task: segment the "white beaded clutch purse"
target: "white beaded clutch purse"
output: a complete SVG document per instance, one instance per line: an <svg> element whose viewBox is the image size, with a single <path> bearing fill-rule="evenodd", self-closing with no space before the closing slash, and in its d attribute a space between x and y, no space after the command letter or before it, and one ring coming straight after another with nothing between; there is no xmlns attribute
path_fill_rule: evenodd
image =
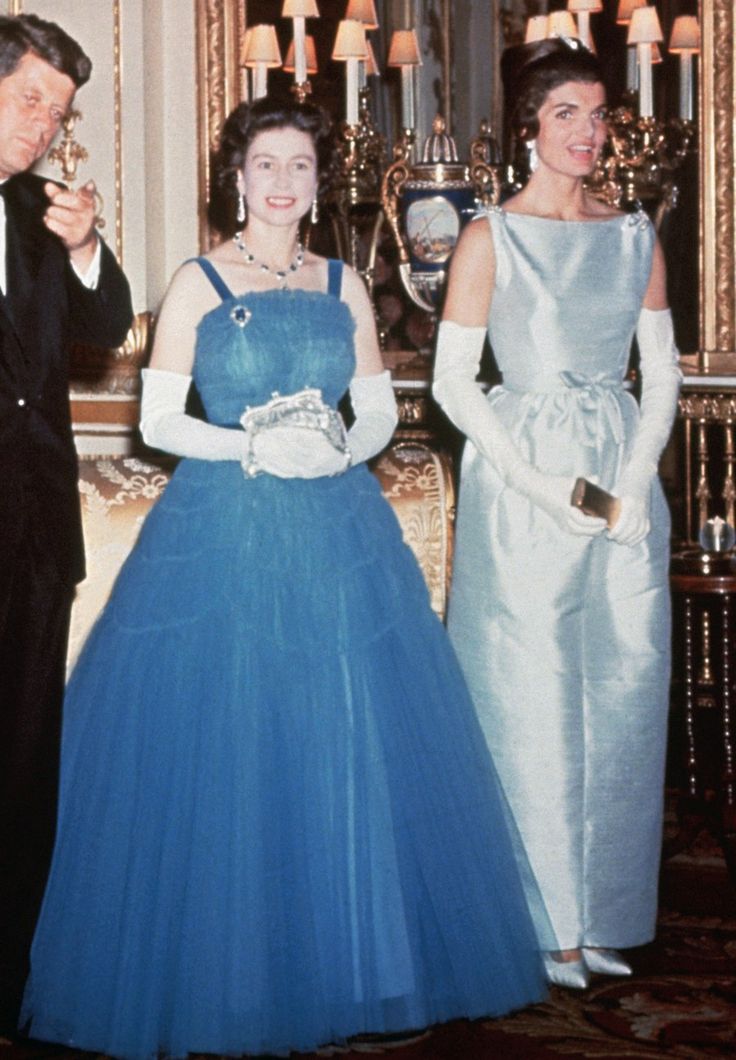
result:
<svg viewBox="0 0 736 1060"><path fill-rule="evenodd" d="M338 412L325 403L318 388L306 388L291 395L273 394L271 400L263 405L247 408L239 420L249 436L248 448L244 464L245 474L252 477L260 472L253 453L253 441L258 434L276 427L292 427L320 431L337 451L349 455L346 431L342 418Z"/></svg>

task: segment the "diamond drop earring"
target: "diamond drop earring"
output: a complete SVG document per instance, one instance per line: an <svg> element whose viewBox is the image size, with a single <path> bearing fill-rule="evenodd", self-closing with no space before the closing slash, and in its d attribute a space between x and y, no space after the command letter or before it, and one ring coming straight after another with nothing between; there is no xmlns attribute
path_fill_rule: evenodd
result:
<svg viewBox="0 0 736 1060"><path fill-rule="evenodd" d="M236 218L238 225L242 226L246 219L246 202L245 197L241 192L238 197Z"/></svg>
<svg viewBox="0 0 736 1060"><path fill-rule="evenodd" d="M312 225L317 225L319 218L319 210L318 201L316 197L315 197L312 203L310 215L310 220Z"/></svg>
<svg viewBox="0 0 736 1060"><path fill-rule="evenodd" d="M525 141L525 145L528 151L528 164L529 170L532 174L538 167L539 163L539 158L536 146L536 139Z"/></svg>

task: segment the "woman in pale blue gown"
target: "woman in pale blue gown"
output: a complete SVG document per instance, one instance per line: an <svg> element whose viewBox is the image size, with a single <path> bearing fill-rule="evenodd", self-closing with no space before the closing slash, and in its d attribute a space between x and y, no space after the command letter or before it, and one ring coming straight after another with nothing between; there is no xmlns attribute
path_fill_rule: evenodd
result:
<svg viewBox="0 0 736 1060"><path fill-rule="evenodd" d="M631 966L616 950L646 943L655 933L670 655L670 610L668 586L669 516L657 474L657 461L671 429L680 378L666 297L662 255L651 225L641 211L628 216L593 198L584 187L606 138L605 91L596 59L576 41L553 40L509 51L504 66L516 134L529 144L533 173L521 193L467 226L455 251L436 358L435 395L467 438L462 465L454 574L449 611L449 630L557 936L559 951L547 955L548 975L560 984L584 989L591 973L628 974ZM617 521L585 513L570 504L574 481L581 475L621 498ZM486 332L504 380L486 396L475 381ZM642 389L640 408L624 382L635 330L641 355Z"/></svg>
<svg viewBox="0 0 736 1060"><path fill-rule="evenodd" d="M66 697L58 841L33 950L23 1015L32 1037L137 1060L161 1055L290 1053L368 1032L393 1033L454 1018L497 1015L545 996L542 960L492 763L448 638L430 607L423 578L365 460L387 444L397 421L390 377L382 369L368 294L355 272L300 248L297 228L317 193L319 164L329 158L326 119L313 107L264 100L233 112L223 134L224 177L248 218L239 235L179 269L164 302L143 393L142 428L147 441L184 457L150 516L73 673ZM305 424L241 428L242 413L266 417L274 390L292 396L307 387L321 390L320 431ZM348 387L356 419L345 440L333 437L337 403ZM205 423L183 411L192 374L208 414Z"/></svg>

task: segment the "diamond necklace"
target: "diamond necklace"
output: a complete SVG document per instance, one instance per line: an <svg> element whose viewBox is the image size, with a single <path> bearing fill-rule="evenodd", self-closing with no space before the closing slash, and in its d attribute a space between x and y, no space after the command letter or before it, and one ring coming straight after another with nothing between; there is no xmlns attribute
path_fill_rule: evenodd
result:
<svg viewBox="0 0 736 1060"><path fill-rule="evenodd" d="M243 255L246 263L256 265L262 272L274 275L280 282L281 290L287 289L287 281L289 274L297 271L302 265L304 261L304 248L301 243L297 241L295 257L287 268L279 270L274 270L267 264L258 260L248 250L242 239L242 235L238 233L233 238L235 245Z"/></svg>

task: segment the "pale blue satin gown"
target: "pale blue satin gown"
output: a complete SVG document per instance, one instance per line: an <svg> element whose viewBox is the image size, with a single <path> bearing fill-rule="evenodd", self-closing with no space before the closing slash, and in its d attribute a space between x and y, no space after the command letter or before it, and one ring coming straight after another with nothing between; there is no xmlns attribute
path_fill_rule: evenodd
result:
<svg viewBox="0 0 736 1060"><path fill-rule="evenodd" d="M503 483L491 464L468 441L463 456L449 630L470 687L486 737L540 886L561 948L584 946L630 947L648 942L654 935L662 822L664 758L670 658L669 546L670 518L658 480L653 487L650 534L635 548L618 545L604 534L590 539L560 530L549 515ZM487 397L524 457L541 471L560 476L592 476L611 490L633 442L639 415L637 402L623 385L632 339L651 268L655 232L642 213L593 222L565 222L494 210L488 212L497 263L496 283L488 325L490 340L504 380Z"/></svg>

